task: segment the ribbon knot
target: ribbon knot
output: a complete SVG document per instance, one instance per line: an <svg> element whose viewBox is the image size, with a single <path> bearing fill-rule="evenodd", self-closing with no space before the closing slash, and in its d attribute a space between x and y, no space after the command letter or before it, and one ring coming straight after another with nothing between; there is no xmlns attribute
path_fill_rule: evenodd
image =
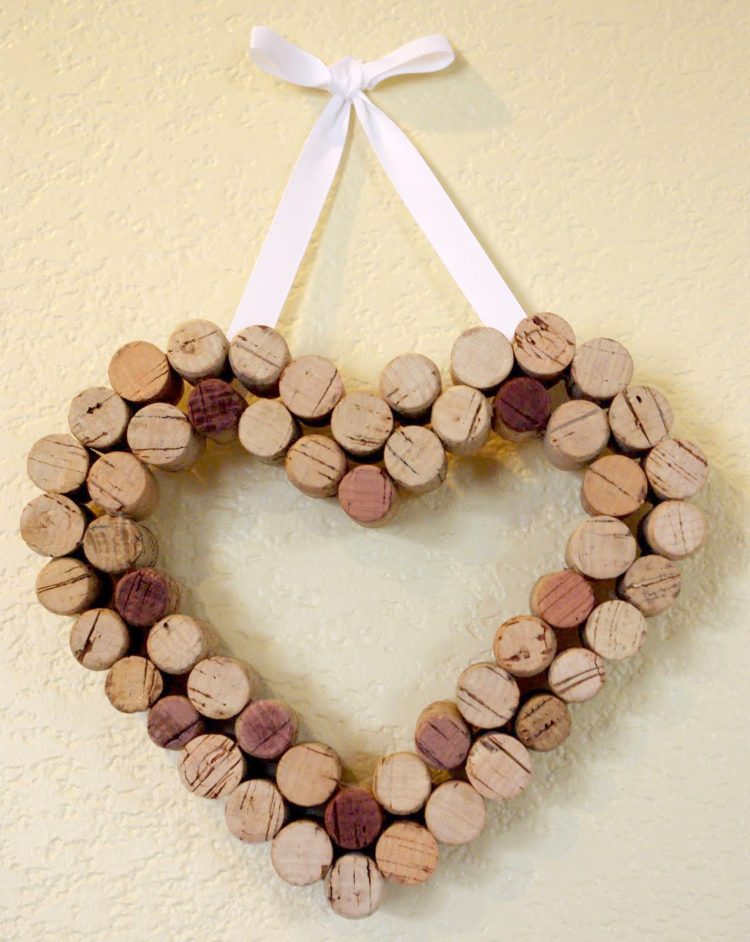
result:
<svg viewBox="0 0 750 942"><path fill-rule="evenodd" d="M328 85L328 89L332 95L337 95L346 100L352 100L363 88L363 62L350 57L346 57L333 64L330 68L330 81Z"/></svg>

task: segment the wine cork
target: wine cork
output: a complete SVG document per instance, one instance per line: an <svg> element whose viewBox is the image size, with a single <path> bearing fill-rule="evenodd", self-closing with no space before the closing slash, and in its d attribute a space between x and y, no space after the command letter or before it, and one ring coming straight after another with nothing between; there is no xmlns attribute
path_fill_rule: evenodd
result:
<svg viewBox="0 0 750 942"><path fill-rule="evenodd" d="M167 403L154 403L139 409L130 421L127 432L127 442L134 455L147 464L162 470L175 472L188 470L193 467L201 455L204 447L204 439L196 432L185 414L175 406Z"/></svg>
<svg viewBox="0 0 750 942"><path fill-rule="evenodd" d="M517 796L528 786L531 776L531 759L525 746L512 736L496 732L482 734L476 739L467 757L466 772L469 782L481 796L491 800L507 800Z"/></svg>
<svg viewBox="0 0 750 942"><path fill-rule="evenodd" d="M23 509L20 522L20 530L22 538L33 551L41 555L56 557L66 556L75 552L82 542L86 526L86 517L82 508L64 495L42 494L28 503Z"/></svg>
<svg viewBox="0 0 750 942"><path fill-rule="evenodd" d="M280 830L273 839L271 850L271 860L276 873L288 884L298 886L310 885L324 878L331 866L333 859L333 845L326 831L312 820L300 819L289 824Z"/></svg>
<svg viewBox="0 0 750 942"><path fill-rule="evenodd" d="M439 854L437 841L427 828L415 822L409 821L398 821L388 827L380 837L375 849L375 858L379 869L385 879L406 886L412 886L425 882L434 872L437 866Z"/></svg>
<svg viewBox="0 0 750 942"><path fill-rule="evenodd" d="M436 434L428 429L417 426L407 426L398 429L391 435L386 444L384 456L385 468L393 480L405 490L414 494L423 494L438 488L445 479L447 471L447 462L444 447Z"/></svg>
<svg viewBox="0 0 750 942"><path fill-rule="evenodd" d="M148 656L163 673L174 675L188 674L197 664L209 655L212 645L212 633L210 627L203 621L181 613L170 614L156 622L150 629L147 637L146 646Z"/></svg>
<svg viewBox="0 0 750 942"><path fill-rule="evenodd" d="M343 397L333 410L331 421L331 431L334 438L343 449L351 455L359 458L371 456L381 451L394 428L394 418L389 405L380 397L367 393L351 393Z"/></svg>
<svg viewBox="0 0 750 942"><path fill-rule="evenodd" d="M131 568L149 567L155 565L158 555L158 545L154 536L148 528L128 518L108 515L104 515L91 522L84 535L83 549L87 558L92 565L103 572L115 574L123 573Z"/></svg>
<svg viewBox="0 0 750 942"><path fill-rule="evenodd" d="M85 563L77 559L68 557L61 557L51 560L43 568L37 577L35 590L38 601L50 612L62 615L73 615L83 612L95 602L102 588L101 580L93 569Z"/></svg>
<svg viewBox="0 0 750 942"><path fill-rule="evenodd" d="M573 628L583 623L594 608L595 600L592 588L583 576L571 570L562 570L539 578L532 589L530 600L530 608L534 615L556 628Z"/></svg>
<svg viewBox="0 0 750 942"><path fill-rule="evenodd" d="M503 383L495 396L493 403L493 427L496 433L508 441L519 442L533 438L543 433L548 423L551 413L551 397L545 386L538 380L525 376L511 378Z"/></svg>
<svg viewBox="0 0 750 942"><path fill-rule="evenodd" d="M415 744L417 751L430 766L440 769L455 769L462 765L465 760L471 745L471 733L457 706L451 701L437 701L427 706L420 715L417 721L415 731Z"/></svg>
<svg viewBox="0 0 750 942"><path fill-rule="evenodd" d="M380 392L392 410L399 416L413 420L421 419L426 415L441 392L441 381L439 369L431 360L421 354L411 353L398 356L389 362L383 370L380 377Z"/></svg>
<svg viewBox="0 0 750 942"><path fill-rule="evenodd" d="M72 400L68 415L68 421L71 432L82 445L101 451L113 448L123 441L130 418L130 408L123 398L107 387L92 387L83 391Z"/></svg>
<svg viewBox="0 0 750 942"><path fill-rule="evenodd" d="M299 724L296 714L287 704L275 699L254 700L245 707L237 717L234 728L236 738L243 751L254 757L268 761L277 759L287 751L295 742L298 734Z"/></svg>
<svg viewBox="0 0 750 942"><path fill-rule="evenodd" d="M189 395L187 404L189 420L195 430L202 435L218 443L226 443L236 439L240 418L246 407L246 402L230 384L214 377L202 381L195 386Z"/></svg>
<svg viewBox="0 0 750 942"><path fill-rule="evenodd" d="M66 494L78 490L85 482L89 467L89 454L76 438L68 434L46 436L38 440L32 447L27 458L27 473L32 482L43 491L50 493Z"/></svg>
<svg viewBox="0 0 750 942"><path fill-rule="evenodd" d="M291 446L286 456L285 467L288 478L299 490L311 497L322 498L334 496L337 492L340 483L346 472L347 463L344 452L336 442L321 435L311 434L301 438Z"/></svg>
<svg viewBox="0 0 750 942"><path fill-rule="evenodd" d="M670 500L662 503L653 508L642 521L642 532L646 542L653 552L672 560L681 560L695 553L705 542L707 535L707 521L700 508L684 501Z"/></svg>
<svg viewBox="0 0 750 942"><path fill-rule="evenodd" d="M283 754L277 768L277 784L283 796L292 803L304 807L312 807L323 804L331 796L338 786L342 772L341 761L333 749L323 743L315 742L305 742L293 746Z"/></svg>
<svg viewBox="0 0 750 942"><path fill-rule="evenodd" d="M584 643L597 654L608 660L622 660L633 656L640 648L645 640L647 627L645 617L636 607L622 600L607 600L596 607L588 618L582 634Z"/></svg>
<svg viewBox="0 0 750 942"><path fill-rule="evenodd" d="M484 799L468 782L457 780L449 780L438 786L431 794L425 808L425 824L436 840L449 845L461 845L471 842L482 832L486 819L486 807Z"/></svg>
<svg viewBox="0 0 750 942"><path fill-rule="evenodd" d="M111 704L120 712L131 713L145 711L157 701L163 690L163 681L160 673L148 659L137 656L128 656L120 659L109 669L105 683L105 692Z"/></svg>
<svg viewBox="0 0 750 942"><path fill-rule="evenodd" d="M697 494L705 484L708 473L707 457L697 445L684 439L665 439L653 448L645 458L644 469L649 483L655 495L660 499L685 500Z"/></svg>
<svg viewBox="0 0 750 942"><path fill-rule="evenodd" d="M377 801L367 789L354 786L344 786L328 801L324 814L324 825L334 844L346 850L360 850L373 843L382 829L383 823L383 813Z"/></svg>
<svg viewBox="0 0 750 942"><path fill-rule="evenodd" d="M251 779L241 783L230 795L225 808L226 823L231 834L245 843L259 843L272 840L283 826L286 814L285 803L279 791L271 781L264 779Z"/></svg>
<svg viewBox="0 0 750 942"><path fill-rule="evenodd" d="M136 627L150 627L179 608L181 596L180 585L166 573L148 567L127 573L118 580L115 589L115 608L127 623Z"/></svg>
<svg viewBox="0 0 750 942"><path fill-rule="evenodd" d="M318 424L324 423L344 394L344 384L335 365L330 359L314 355L299 357L284 368L279 384L279 392L282 401L292 414L307 423Z"/></svg>
<svg viewBox="0 0 750 942"><path fill-rule="evenodd" d="M384 886L383 878L373 860L363 854L357 853L349 853L338 858L326 875L324 885L325 894L331 908L337 915L350 919L359 919L372 915L379 907L382 901Z"/></svg>
<svg viewBox="0 0 750 942"><path fill-rule="evenodd" d="M159 493L157 481L149 469L135 456L127 452L111 452L102 456L92 465L87 481L89 492L92 499L104 512L114 515L125 515L137 520L145 519L154 511L158 503Z"/></svg>
<svg viewBox="0 0 750 942"><path fill-rule="evenodd" d="M275 389L278 385L282 371L292 361L289 349L282 335L273 328L263 325L253 325L243 329L232 339L229 350L229 361L234 374L247 389L255 393L266 393Z"/></svg>
<svg viewBox="0 0 750 942"><path fill-rule="evenodd" d="M567 543L565 556L567 565L588 578L596 580L613 579L623 574L635 560L637 552L637 543L629 528L621 521L613 517L597 516L584 520L572 533Z"/></svg>
<svg viewBox="0 0 750 942"><path fill-rule="evenodd" d="M622 450L629 453L642 452L654 447L667 437L673 422L673 415L671 407L665 396L658 390L650 386L630 386L615 397L611 404L609 412L609 422L615 439Z"/></svg>
<svg viewBox="0 0 750 942"><path fill-rule="evenodd" d="M583 479L581 493L581 502L585 511L593 516L625 517L636 512L644 504L647 494L647 481L645 473L637 461L622 455L613 454L600 457L587 468Z"/></svg>
<svg viewBox="0 0 750 942"><path fill-rule="evenodd" d="M440 395L432 407L431 420L432 429L439 437L448 451L461 455L472 455L480 451L488 439L491 426L491 414L489 405L484 394L468 386L452 386Z"/></svg>
<svg viewBox="0 0 750 942"><path fill-rule="evenodd" d="M452 379L455 384L469 386L488 393L496 388L509 376L514 364L514 356L511 344L504 334L492 327L478 326L464 331L457 339L452 348L450 366Z"/></svg>
<svg viewBox="0 0 750 942"><path fill-rule="evenodd" d="M546 382L551 381L561 376L571 363L576 349L574 332L567 322L557 315L550 313L542 313L524 319L517 326L512 344L517 364L523 372L532 377Z"/></svg>
<svg viewBox="0 0 750 942"><path fill-rule="evenodd" d="M187 381L194 385L204 379L220 376L224 370L227 358L229 343L221 329L211 322L203 319L194 319L179 324L169 337L167 348L167 357L172 368Z"/></svg>
<svg viewBox="0 0 750 942"><path fill-rule="evenodd" d="M279 400L259 399L247 407L240 418L238 433L240 443L250 454L267 463L279 461L285 456L289 448L299 435L299 429L295 420L287 408Z"/></svg>
<svg viewBox="0 0 750 942"><path fill-rule="evenodd" d="M186 696L178 695L170 695L160 699L150 708L147 719L147 731L150 738L159 747L169 750L180 750L196 737L205 733L205 723Z"/></svg>
<svg viewBox="0 0 750 942"><path fill-rule="evenodd" d="M557 648L556 636L550 625L531 615L515 616L503 622L496 631L493 643L493 653L499 667L513 675L521 677L530 677L540 673L548 667L555 655Z"/></svg>
<svg viewBox="0 0 750 942"><path fill-rule="evenodd" d="M390 813L398 815L413 814L423 807L431 792L431 777L425 762L416 754L409 752L397 752L381 758L375 768L372 781L373 792L378 802Z"/></svg>
<svg viewBox="0 0 750 942"><path fill-rule="evenodd" d="M245 761L241 751L232 739L224 735L213 733L205 733L189 741L183 749L178 764L178 773L183 784L196 796L211 799L215 799L229 796L239 785L245 775Z"/></svg>
<svg viewBox="0 0 750 942"><path fill-rule="evenodd" d="M605 338L597 338L583 344L577 348L571 364L568 388L572 397L593 400L599 402L607 402L626 389L632 378L634 366L632 358L626 348L617 341Z"/></svg>
<svg viewBox="0 0 750 942"><path fill-rule="evenodd" d="M387 472L378 467L362 465L351 470L342 478L337 494L340 505L350 518L361 525L372 527L381 526L390 521L395 514L398 503L398 495L394 484Z"/></svg>
<svg viewBox="0 0 750 942"><path fill-rule="evenodd" d="M260 678L253 668L243 662L233 658L221 656L212 656L198 662L189 674L187 684L187 695L197 710L203 715L212 719L225 720L237 716L257 693L260 688Z"/></svg>
<svg viewBox="0 0 750 942"><path fill-rule="evenodd" d="M565 702L584 702L595 696L603 686L606 675L604 660L593 651L579 647L571 647L557 655L550 666L548 674L548 681L551 691Z"/></svg>
<svg viewBox="0 0 750 942"><path fill-rule="evenodd" d="M540 693L534 695L522 704L515 718L515 733L520 742L528 749L544 752L557 748L568 738L571 728L571 717L565 702L558 697L548 693Z"/></svg>
<svg viewBox="0 0 750 942"><path fill-rule="evenodd" d="M592 462L607 445L609 438L609 425L606 412L595 403L583 400L573 400L561 404L552 414L545 433L544 448L547 459L553 466L563 470L574 470Z"/></svg>
<svg viewBox="0 0 750 942"><path fill-rule="evenodd" d="M94 608L83 613L77 618L72 627L69 640L70 649L76 660L85 668L97 671L108 670L127 653L130 646L130 638L128 629L125 623L115 611L105 608Z"/></svg>
<svg viewBox="0 0 750 942"><path fill-rule="evenodd" d="M518 705L520 695L518 685L513 677L506 671L495 663L487 662L472 665L464 670L458 680L456 694L457 706L465 720L473 726L486 729L502 726L513 716Z"/></svg>
<svg viewBox="0 0 750 942"><path fill-rule="evenodd" d="M636 560L626 573L620 579L617 587L618 595L636 607L647 617L659 614L671 606L679 595L681 588L681 574L673 562L659 555L645 555Z"/></svg>
<svg viewBox="0 0 750 942"><path fill-rule="evenodd" d="M182 389L182 381L171 368L165 354L152 344L144 341L137 341L126 344L117 351L110 362L109 369L109 379L112 389L125 400L140 404L158 401L179 401Z"/></svg>

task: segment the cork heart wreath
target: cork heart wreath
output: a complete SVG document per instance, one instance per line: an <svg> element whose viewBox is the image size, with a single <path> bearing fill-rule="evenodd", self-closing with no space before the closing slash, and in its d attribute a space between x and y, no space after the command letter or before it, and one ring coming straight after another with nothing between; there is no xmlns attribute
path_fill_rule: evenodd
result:
<svg viewBox="0 0 750 942"><path fill-rule="evenodd" d="M227 828L241 842L270 842L272 865L283 880L299 886L323 880L327 899L336 914L355 919L376 911L389 881L412 886L432 877L441 845L458 845L474 840L485 824L485 801L510 801L530 784L533 752L558 748L571 731L570 705L591 699L604 684L606 661L631 657L645 640L647 619L669 608L681 590L678 561L698 550L706 535L705 517L689 500L707 479L707 461L697 444L670 436L673 410L658 389L631 384L633 365L627 350L615 340L595 339L577 346L572 328L554 313L522 319L511 341L493 327L474 327L460 335L451 351L451 385L443 390L440 371L427 357L411 353L393 359L382 372L379 393L347 393L335 364L320 356L292 358L283 336L270 326L248 326L229 342L217 326L201 319L184 323L170 336L166 354L147 341L129 343L116 352L109 366L109 386L85 389L69 405L70 434L50 434L31 447L27 473L42 492L23 509L20 532L33 551L50 558L35 583L39 602L51 612L75 617L69 643L76 660L89 670L106 671L105 692L113 706L124 713L147 711L147 733L156 745L179 752L179 780L197 797L225 800ZM414 752L398 752L379 759L370 783L344 784L342 764L333 748L321 742L298 742L298 718L288 705L267 695L254 668L232 657L217 656L213 629L180 609L180 585L156 565L158 540L142 522L157 506L159 473L188 471L200 460L207 440L219 445L237 439L255 460L283 462L290 483L314 498L333 498L355 523L376 527L394 516L399 498L438 488L446 478L446 451L464 459L479 452L493 432L512 443L543 435L547 460L562 470L584 469L580 497L586 516L567 540L564 569L541 575L531 590L529 612L511 616L496 628L492 661L470 664L457 679L455 700L430 703L416 721Z"/></svg>

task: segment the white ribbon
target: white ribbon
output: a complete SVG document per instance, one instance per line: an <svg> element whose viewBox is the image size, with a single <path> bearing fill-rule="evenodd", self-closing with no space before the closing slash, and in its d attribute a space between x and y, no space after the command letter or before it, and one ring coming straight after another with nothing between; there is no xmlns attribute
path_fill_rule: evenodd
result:
<svg viewBox="0 0 750 942"><path fill-rule="evenodd" d="M448 39L439 35L422 37L373 62L363 62L347 57L329 66L266 27L253 28L250 49L252 60L265 71L292 84L329 91L331 97L308 137L292 173L229 330L230 337L251 324L275 325L287 298L337 170L347 135L352 105L385 172L416 221L481 320L511 338L518 323L526 314L417 150L399 128L363 93L384 80L397 75L438 71L448 66L455 58Z"/></svg>

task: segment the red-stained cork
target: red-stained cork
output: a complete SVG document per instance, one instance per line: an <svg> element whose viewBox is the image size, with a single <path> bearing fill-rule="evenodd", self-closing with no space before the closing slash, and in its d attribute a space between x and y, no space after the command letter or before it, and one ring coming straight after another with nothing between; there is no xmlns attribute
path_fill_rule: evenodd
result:
<svg viewBox="0 0 750 942"><path fill-rule="evenodd" d="M324 816L324 824L329 835L337 845L347 850L357 850L368 846L376 839L383 826L383 814L379 804L368 790L358 787L344 787L327 803Z"/></svg>
<svg viewBox="0 0 750 942"><path fill-rule="evenodd" d="M126 622L137 627L149 627L178 608L180 600L180 585L167 574L152 568L144 568L125 574L117 583L115 590L115 608Z"/></svg>

